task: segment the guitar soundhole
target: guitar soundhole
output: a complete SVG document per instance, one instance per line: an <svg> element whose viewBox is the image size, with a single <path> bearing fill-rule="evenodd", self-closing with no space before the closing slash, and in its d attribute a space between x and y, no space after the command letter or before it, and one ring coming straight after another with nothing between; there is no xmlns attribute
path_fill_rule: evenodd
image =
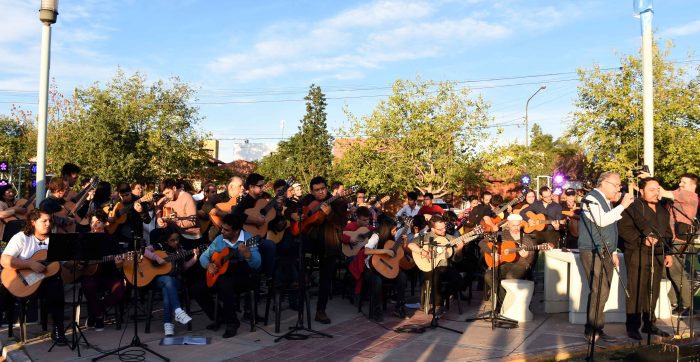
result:
<svg viewBox="0 0 700 362"><path fill-rule="evenodd" d="M443 253L445 249L442 247L437 247L436 250L437 253L439 254Z"/></svg>

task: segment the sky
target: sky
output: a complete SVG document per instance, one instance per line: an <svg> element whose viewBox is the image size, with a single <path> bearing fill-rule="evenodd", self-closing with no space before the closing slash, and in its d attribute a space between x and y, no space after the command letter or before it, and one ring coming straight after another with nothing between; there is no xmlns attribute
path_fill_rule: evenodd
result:
<svg viewBox="0 0 700 362"><path fill-rule="evenodd" d="M58 20L52 27L51 76L64 94L76 88L109 81L120 67L128 74L140 72L152 81L178 77L198 90L193 105L199 108L202 128L220 141L219 159L228 162L241 158L257 159L260 150L274 149L274 144L296 132L305 112L304 98L311 84L318 84L327 97L328 126L332 134L349 124L343 108L358 116L368 115L389 94L396 79L454 81L490 103L491 133L501 142L524 142L525 101L542 85L546 85L529 103L529 122L539 124L545 132L559 137L565 129L577 94L577 68L618 68L621 56L640 52L640 20L632 16L632 1L461 0L405 1L289 1L159 0L139 1L65 0L60 2ZM38 99L41 29L38 13L39 0L0 0L0 114L9 115L13 105L36 112ZM700 0L657 0L654 5L655 40L675 42L670 60L698 69L700 58L696 53L700 38Z"/></svg>

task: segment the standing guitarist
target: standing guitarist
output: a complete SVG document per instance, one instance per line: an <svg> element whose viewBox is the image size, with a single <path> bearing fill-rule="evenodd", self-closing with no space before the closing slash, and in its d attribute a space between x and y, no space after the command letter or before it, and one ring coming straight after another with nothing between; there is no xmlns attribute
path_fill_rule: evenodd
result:
<svg viewBox="0 0 700 362"><path fill-rule="evenodd" d="M523 279L531 268L535 259L534 253L526 250L519 250L519 257L515 262L502 264L499 268L500 255L497 251L495 255L495 265L488 269L484 275L484 281L489 288L493 288L493 273L496 273L495 277L498 288L496 306L496 310L499 310L505 296L506 292L500 285L501 280L506 279ZM536 246L533 240L529 235L521 233L521 228L522 217L517 214L511 214L507 217L508 229L502 232L502 241L515 241L519 246L532 247ZM480 240L479 247L486 258L491 258L492 251L488 244L488 239ZM490 297L489 293L485 291L485 298Z"/></svg>
<svg viewBox="0 0 700 362"><path fill-rule="evenodd" d="M52 214L40 209L33 209L28 216L28 222L23 231L18 233L9 241L0 258L0 264L3 268L24 269L30 269L36 273L42 273L46 271L46 266L37 261L29 260L36 252L48 249L49 237L52 221ZM53 320L53 330L50 337L59 345L68 345L64 332L64 296L63 283L59 274L43 279L38 291L39 296L46 299L49 310ZM4 285L0 285L0 310L6 310L14 304L15 297L6 289ZM62 180L58 179L63 184Z"/></svg>
<svg viewBox="0 0 700 362"><path fill-rule="evenodd" d="M169 218L162 214L157 220L158 227L164 228L170 225L175 227L181 232L183 239L183 246L187 249L191 249L199 245L201 236L198 222L196 219L196 204L192 196L187 192L179 188L178 181L169 178L162 181L161 186L162 193L168 201L163 206L164 209L169 207L175 217Z"/></svg>
<svg viewBox="0 0 700 362"><path fill-rule="evenodd" d="M78 201L76 192L71 189L77 182L80 171L80 167L72 163L67 163L62 166L61 172L61 179L65 182L67 190L63 198L67 201L71 201L74 203Z"/></svg>
<svg viewBox="0 0 700 362"><path fill-rule="evenodd" d="M535 220L531 220L527 214L528 210L536 214L541 214L545 215L546 219L551 221L543 231L539 231L535 233L535 237L538 243L545 243L557 245L560 238L559 232L560 226L560 222L563 218L562 213L562 207L560 203L553 202L552 193L549 187L544 186L539 189L541 199L535 202L531 205L521 210L520 213L524 221L528 222L531 226L535 224Z"/></svg>
<svg viewBox="0 0 700 362"><path fill-rule="evenodd" d="M73 225L79 221L79 217L64 217L52 214L63 211L65 202L64 197L67 191L67 185L62 178L53 177L49 182L48 189L49 196L40 203L39 207L53 217L52 224L55 228L64 228Z"/></svg>

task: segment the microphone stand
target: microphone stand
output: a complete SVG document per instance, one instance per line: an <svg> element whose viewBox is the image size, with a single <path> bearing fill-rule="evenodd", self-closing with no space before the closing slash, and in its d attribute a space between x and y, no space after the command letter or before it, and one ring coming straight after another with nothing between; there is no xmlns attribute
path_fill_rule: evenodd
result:
<svg viewBox="0 0 700 362"><path fill-rule="evenodd" d="M438 255L436 250L437 246L434 241L434 237L430 236L427 245L429 249L430 258L431 262L431 278L430 299L432 306L432 317L431 321L425 328L435 329L439 328L453 332L459 334L463 334L463 332L458 330L443 326L439 325L439 318L436 314L435 292L438 287L436 284L437 280L437 272L435 262L435 257ZM424 245L425 234L420 237L420 242L421 250Z"/></svg>
<svg viewBox="0 0 700 362"><path fill-rule="evenodd" d="M97 361L108 356L116 354L124 350L132 348L139 348L156 356L164 361L169 362L170 359L150 349L146 344L142 343L138 335L138 318L134 315L134 335L130 344L102 354L102 355L92 359L93 362ZM137 290L138 262L142 256L141 251L142 246L141 244L145 239L138 237L134 237L133 271L133 284L134 288L132 296L132 301L135 315L136 314L138 301Z"/></svg>
<svg viewBox="0 0 700 362"><path fill-rule="evenodd" d="M298 252L298 304L298 308L297 321L295 325L290 327L286 333L276 338L273 342L278 342L283 339L294 340L304 340L312 336L317 336L329 338L334 338L329 334L311 329L311 320L309 296L306 287L306 281L303 242L301 232L303 218L303 209L300 201L298 205L297 215L299 216L299 234L293 238L297 244ZM308 327L304 327L304 310L306 307L307 321ZM298 333L301 331L308 332L310 335ZM278 309L277 313L281 313Z"/></svg>

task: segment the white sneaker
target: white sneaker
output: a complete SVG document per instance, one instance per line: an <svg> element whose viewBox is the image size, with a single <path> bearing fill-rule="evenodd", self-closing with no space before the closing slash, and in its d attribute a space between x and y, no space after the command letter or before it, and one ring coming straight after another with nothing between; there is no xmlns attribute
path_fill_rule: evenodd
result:
<svg viewBox="0 0 700 362"><path fill-rule="evenodd" d="M174 336L174 328L175 328L173 323L164 323L164 333L166 337L169 337Z"/></svg>
<svg viewBox="0 0 700 362"><path fill-rule="evenodd" d="M174 311L176 321L182 324L186 324L190 322L192 319L185 311L180 308L179 308Z"/></svg>

